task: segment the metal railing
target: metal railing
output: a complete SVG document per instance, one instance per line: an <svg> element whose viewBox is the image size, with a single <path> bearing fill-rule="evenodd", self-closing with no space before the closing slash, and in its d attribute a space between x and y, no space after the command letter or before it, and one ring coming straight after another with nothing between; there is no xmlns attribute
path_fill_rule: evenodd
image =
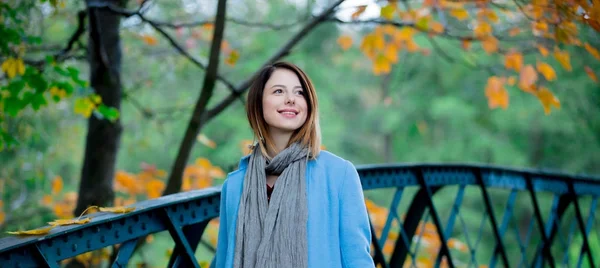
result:
<svg viewBox="0 0 600 268"><path fill-rule="evenodd" d="M490 267L598 267L600 263L600 240L598 236L597 201L600 194L600 179L572 175L484 166L443 164L439 165L371 165L358 167L366 198L380 204L389 202L389 207L377 207L379 212L384 211L385 215L379 215L370 210L373 238L372 253L375 263L382 267L479 267L483 265ZM175 243L168 267L200 267L194 255L209 221L218 217L220 188L214 187L171 195L134 204L135 211L124 214L117 214L100 212L84 216L94 220L83 225L58 226L45 236L21 237L17 236L0 239L0 267L59 267L59 262L81 254L114 245L120 245L111 267L126 267L139 239L163 231L168 231Z"/></svg>

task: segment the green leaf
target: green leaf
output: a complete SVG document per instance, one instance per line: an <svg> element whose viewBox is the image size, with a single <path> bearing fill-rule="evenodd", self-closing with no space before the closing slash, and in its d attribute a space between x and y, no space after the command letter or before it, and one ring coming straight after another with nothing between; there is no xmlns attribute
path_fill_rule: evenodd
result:
<svg viewBox="0 0 600 268"><path fill-rule="evenodd" d="M25 103L20 99L17 98L13 96L12 96L4 100L4 112L13 117L16 117L19 112L20 111L25 107Z"/></svg>
<svg viewBox="0 0 600 268"><path fill-rule="evenodd" d="M12 80L10 84L7 87L11 94L11 96L18 96L21 91L25 86L25 81L21 79L17 80Z"/></svg>
<svg viewBox="0 0 600 268"><path fill-rule="evenodd" d="M425 17L422 17L417 21L415 25L416 25L418 29L423 30L427 30L429 29L428 25L429 21L429 18Z"/></svg>
<svg viewBox="0 0 600 268"><path fill-rule="evenodd" d="M41 107L46 105L48 104L43 93L35 93L31 98L31 102L32 108L36 111L38 111Z"/></svg>
<svg viewBox="0 0 600 268"><path fill-rule="evenodd" d="M116 108L112 107L109 107L103 104L101 104L98 108L98 112L101 114L107 119L112 122L116 121L119 117L119 112Z"/></svg>
<svg viewBox="0 0 600 268"><path fill-rule="evenodd" d="M63 68L59 66L54 66L54 71L63 76L68 77L72 75L68 72L68 71ZM53 59L52 60L53 62Z"/></svg>
<svg viewBox="0 0 600 268"><path fill-rule="evenodd" d="M35 73L28 77L28 85L36 90L37 94L38 93L44 92L47 89L48 85L48 83L39 73Z"/></svg>

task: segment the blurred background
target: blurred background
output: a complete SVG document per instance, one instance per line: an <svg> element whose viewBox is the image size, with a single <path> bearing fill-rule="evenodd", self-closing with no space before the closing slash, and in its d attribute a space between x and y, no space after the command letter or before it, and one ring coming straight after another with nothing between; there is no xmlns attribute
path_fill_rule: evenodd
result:
<svg viewBox="0 0 600 268"><path fill-rule="evenodd" d="M311 78L318 92L324 148L358 165L390 163L470 163L594 175L600 175L600 87L596 76L600 69L598 26L571 14L561 1L548 1L553 10L536 9L530 1L481 1L459 2L434 1L304 0L257 1L229 0L226 4L226 19L219 24L218 0L134 1L86 1L80 1L50 0L26 1L10 0L0 3L1 62L0 85L0 123L2 135L0 157L0 237L8 236L7 231L33 229L54 219L77 217L87 205L122 206L163 195L172 176L179 178L171 192L185 191L221 184L228 173L234 170L253 138L244 113L244 83L272 57L298 64ZM165 233L150 237L131 263L156 267L165 266L173 243ZM532 215L528 198L517 199L516 226L527 231ZM372 207L387 208L394 192L379 191L365 193ZM481 209L480 197L473 197L461 212L473 226L480 224L481 215L468 211ZM218 226L216 220L205 239L214 245ZM456 192L455 188L435 201L450 204ZM198 259L210 260L210 247L199 247ZM595 235L595 249L600 255L600 240ZM459 231L452 236L464 242L464 234ZM551 21L554 15L561 18L559 24ZM551 197L541 199L549 207ZM492 247L491 240L479 247ZM87 202L80 200L87 193Z"/></svg>

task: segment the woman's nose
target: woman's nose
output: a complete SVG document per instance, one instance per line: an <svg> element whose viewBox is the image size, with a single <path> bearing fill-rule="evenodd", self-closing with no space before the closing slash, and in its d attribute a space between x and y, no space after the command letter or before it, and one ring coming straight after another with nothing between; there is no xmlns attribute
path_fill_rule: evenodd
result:
<svg viewBox="0 0 600 268"><path fill-rule="evenodd" d="M284 103L289 104L294 104L295 102L294 97L289 95L290 94L286 94L286 102Z"/></svg>

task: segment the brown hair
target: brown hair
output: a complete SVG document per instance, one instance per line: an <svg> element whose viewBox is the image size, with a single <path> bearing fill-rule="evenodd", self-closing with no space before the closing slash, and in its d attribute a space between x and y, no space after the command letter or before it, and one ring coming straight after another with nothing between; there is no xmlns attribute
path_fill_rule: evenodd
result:
<svg viewBox="0 0 600 268"><path fill-rule="evenodd" d="M286 69L294 72L297 76L303 89L302 94L306 100L308 108L308 113L305 123L293 133L286 147L295 142L299 142L309 148L309 156L312 160L317 157L320 151L321 145L321 138L318 109L318 102L315 89L311 81L304 71L294 64L287 62L277 62L263 68L255 77L253 82L250 87L247 98L246 108L247 118L264 156L270 159L272 157L267 154L269 148L272 151L277 152L274 142L269 135L267 122L265 121L263 113L263 93L265 85L273 73L277 69Z"/></svg>

